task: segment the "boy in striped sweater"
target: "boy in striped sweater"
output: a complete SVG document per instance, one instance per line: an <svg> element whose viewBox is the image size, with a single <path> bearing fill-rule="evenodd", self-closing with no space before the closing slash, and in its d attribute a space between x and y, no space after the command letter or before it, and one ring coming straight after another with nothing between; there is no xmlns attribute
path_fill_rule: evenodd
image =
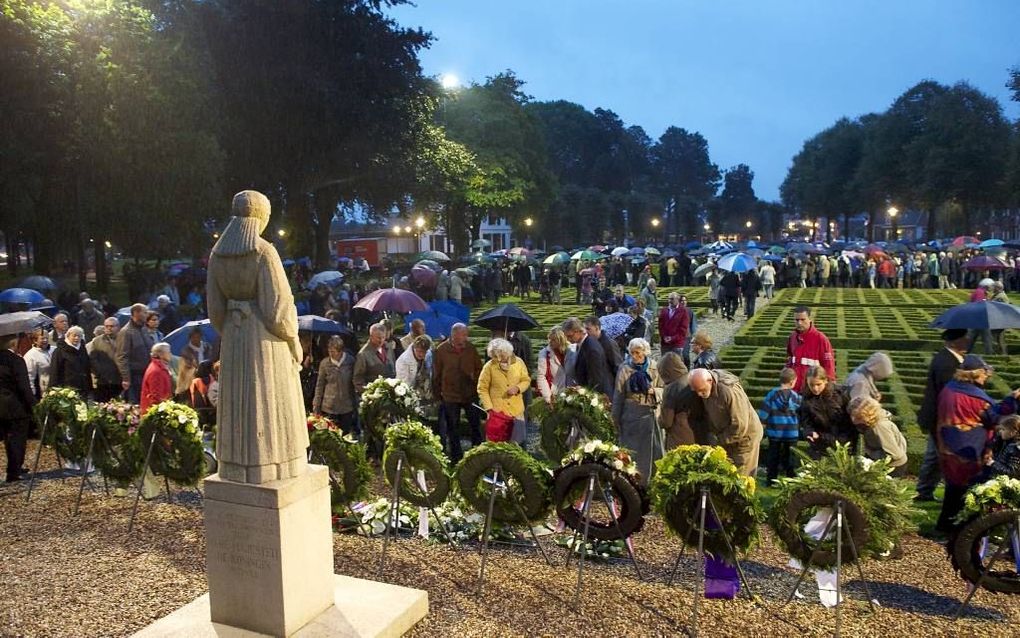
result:
<svg viewBox="0 0 1020 638"><path fill-rule="evenodd" d="M758 412L769 440L766 462L767 470L767 485L772 486L778 475L781 464L787 477L795 475L791 447L796 444L800 434L797 412L801 404L801 396L793 389L797 380L796 372L790 368L784 368L780 375L780 385L769 392L763 400L763 406Z"/></svg>

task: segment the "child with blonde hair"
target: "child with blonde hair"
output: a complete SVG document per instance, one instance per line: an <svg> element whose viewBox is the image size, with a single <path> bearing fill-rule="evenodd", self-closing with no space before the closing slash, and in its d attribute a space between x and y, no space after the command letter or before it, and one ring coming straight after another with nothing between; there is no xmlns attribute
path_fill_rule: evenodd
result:
<svg viewBox="0 0 1020 638"><path fill-rule="evenodd" d="M891 414L883 408L876 399L866 396L861 396L851 400L848 407L852 421L862 435L864 443L864 456L875 461L888 458L893 469L891 476L898 477L905 475L907 460L907 446L905 437L892 420Z"/></svg>

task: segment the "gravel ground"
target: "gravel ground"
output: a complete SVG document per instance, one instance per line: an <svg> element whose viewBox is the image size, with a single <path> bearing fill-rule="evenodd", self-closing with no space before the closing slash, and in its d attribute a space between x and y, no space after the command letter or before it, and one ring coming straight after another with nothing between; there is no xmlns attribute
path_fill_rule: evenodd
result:
<svg viewBox="0 0 1020 638"><path fill-rule="evenodd" d="M78 488L75 480L62 483L51 474L39 485L30 504L24 504L24 485L0 485L0 636L124 636L183 605L205 591L204 539L200 500L194 492L179 492L177 503L143 502L134 533L126 534L133 499L86 492L80 516L71 519L69 512ZM693 560L685 560L677 587L668 587L664 581L680 544L665 534L661 522L653 517L633 541L646 581L638 581L629 562L587 566L579 611L571 607L576 571L562 566L566 554L547 537L542 541L555 565L548 567L534 551L497 547L490 555L483 595L474 588L480 558L476 552L407 539L392 545L385 577L390 582L429 590L431 614L411 632L415 636L657 636L687 633L692 608ZM842 618L845 636L1015 636L1020 614L1018 599L980 592L966 620L953 624L951 617L967 588L954 574L940 545L916 536L905 538L903 560L865 563L864 569L874 595L883 607L870 615L858 576L850 572L849 598ZM701 601L701 630L706 635L747 636L831 635L834 625L833 613L818 606L813 584L803 587L805 600L782 605L796 577L767 533L765 541L744 564L753 588L765 605L746 601ZM375 578L381 541L347 535L335 536L335 571L358 577ZM43 468L56 466L51 454L43 454Z"/></svg>

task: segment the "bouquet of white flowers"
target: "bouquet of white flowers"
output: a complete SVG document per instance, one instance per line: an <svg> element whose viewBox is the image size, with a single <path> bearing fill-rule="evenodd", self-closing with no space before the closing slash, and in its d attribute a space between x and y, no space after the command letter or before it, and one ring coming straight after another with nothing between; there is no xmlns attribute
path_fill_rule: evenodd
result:
<svg viewBox="0 0 1020 638"><path fill-rule="evenodd" d="M359 408L359 416L361 425L365 434L366 441L383 441L385 430L390 424L420 418L422 412L419 398L413 388L403 381L396 379L379 377L367 385L362 393Z"/></svg>

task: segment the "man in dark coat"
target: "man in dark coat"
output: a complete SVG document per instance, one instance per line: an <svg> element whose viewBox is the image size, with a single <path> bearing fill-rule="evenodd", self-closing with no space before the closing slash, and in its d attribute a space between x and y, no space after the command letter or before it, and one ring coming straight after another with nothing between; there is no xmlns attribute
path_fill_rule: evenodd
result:
<svg viewBox="0 0 1020 638"><path fill-rule="evenodd" d="M619 367L622 362L622 357L617 343L601 330L601 323L597 317L589 316L584 320L583 324L588 336L594 338L602 348L606 359L607 368L611 378L615 381L617 372Z"/></svg>
<svg viewBox="0 0 1020 638"><path fill-rule="evenodd" d="M720 295L722 299L723 315L728 321L733 321L738 304L740 292L740 280L738 275L733 272L728 272L720 279Z"/></svg>
<svg viewBox="0 0 1020 638"><path fill-rule="evenodd" d="M604 350L598 340L590 337L579 319L572 317L564 322L563 329L569 341L577 346L577 358L575 366L575 379L577 384L605 394L611 397L614 389L614 380L610 375Z"/></svg>
<svg viewBox="0 0 1020 638"><path fill-rule="evenodd" d="M745 315L748 319L754 316L756 301L761 288L760 277L755 269L751 269L744 274L742 285L742 291L744 299Z"/></svg>
<svg viewBox="0 0 1020 638"><path fill-rule="evenodd" d="M21 474L25 472L24 463L27 438L33 406L36 402L31 389L25 362L14 350L18 341L17 335L1 336L0 365L0 438L4 440L7 460L6 471L6 482L14 482L20 480Z"/></svg>
<svg viewBox="0 0 1020 638"><path fill-rule="evenodd" d="M934 491L941 478L935 434L938 398L940 392L953 377L970 347L970 339L966 329L948 329L941 334L945 347L933 355L929 367L926 386L917 415L918 426L928 435L927 447L918 473L916 501L934 501Z"/></svg>

